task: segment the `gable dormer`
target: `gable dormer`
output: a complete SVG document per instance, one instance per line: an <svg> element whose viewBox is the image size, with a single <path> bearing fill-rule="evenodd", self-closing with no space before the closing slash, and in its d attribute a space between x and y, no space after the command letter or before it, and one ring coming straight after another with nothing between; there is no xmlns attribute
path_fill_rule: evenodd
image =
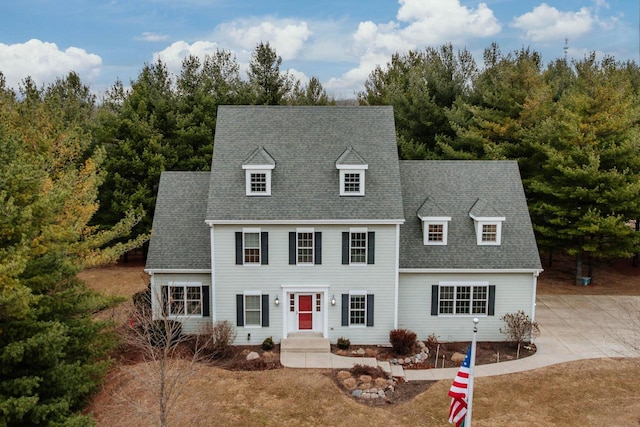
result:
<svg viewBox="0 0 640 427"><path fill-rule="evenodd" d="M478 198L470 210L469 215L474 222L474 226L477 240L477 245L501 245L502 224L506 219L495 208L482 198Z"/></svg>
<svg viewBox="0 0 640 427"><path fill-rule="evenodd" d="M417 217L422 221L423 237L423 245L447 245L448 231L448 225L451 220L451 217L446 215L444 211L440 207L433 198L428 197L417 211Z"/></svg>
<svg viewBox="0 0 640 427"><path fill-rule="evenodd" d="M271 173L276 165L275 161L265 149L264 147L258 147L251 153L247 159L243 162L242 167L245 171L245 187L247 196L271 196Z"/></svg>
<svg viewBox="0 0 640 427"><path fill-rule="evenodd" d="M365 172L368 168L368 164L356 151L353 147L348 147L336 161L336 167L340 173L340 196L365 196Z"/></svg>

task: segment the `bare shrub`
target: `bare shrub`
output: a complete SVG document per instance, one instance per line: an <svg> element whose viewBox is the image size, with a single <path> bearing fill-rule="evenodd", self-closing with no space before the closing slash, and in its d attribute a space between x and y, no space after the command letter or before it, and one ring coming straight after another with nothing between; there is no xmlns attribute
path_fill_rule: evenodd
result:
<svg viewBox="0 0 640 427"><path fill-rule="evenodd" d="M413 332L409 330L405 329L397 329L390 331L389 338L394 351L400 355L405 355L412 351L415 348L417 335Z"/></svg>
<svg viewBox="0 0 640 427"><path fill-rule="evenodd" d="M210 359L219 359L227 356L231 353L233 341L234 341L237 335L236 329L231 322L224 320L226 321L217 321L215 325L207 324L201 328L198 335L203 345L202 351L205 356Z"/></svg>
<svg viewBox="0 0 640 427"><path fill-rule="evenodd" d="M532 322L530 317L521 310L516 313L508 313L502 316L501 320L505 322L505 328L500 328L500 332L506 335L506 341L515 347L519 347L524 344L526 340L530 341L540 333L539 327L537 322Z"/></svg>
<svg viewBox="0 0 640 427"><path fill-rule="evenodd" d="M380 378L386 378L386 375L383 369L378 366L375 367L371 366L363 365L359 364L355 364L350 370L351 374L355 377L359 377L363 375L369 376L373 379Z"/></svg>

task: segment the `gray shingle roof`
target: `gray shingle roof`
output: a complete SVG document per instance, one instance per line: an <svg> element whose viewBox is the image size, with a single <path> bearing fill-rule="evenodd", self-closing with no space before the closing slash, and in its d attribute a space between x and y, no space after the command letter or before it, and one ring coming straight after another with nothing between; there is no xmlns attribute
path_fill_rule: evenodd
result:
<svg viewBox="0 0 640 427"><path fill-rule="evenodd" d="M206 219L215 221L312 220L403 220L403 215L393 111L391 107L336 107L240 106L220 106L218 111L209 198ZM245 196L245 172L242 168L243 163L257 147L263 147L277 163L271 178L271 196ZM365 197L341 197L339 189L339 171L334 163L351 146L366 162L368 169L365 173Z"/></svg>
<svg viewBox="0 0 640 427"><path fill-rule="evenodd" d="M152 228L152 237L150 241L146 265L146 269L210 269L211 265L210 231L204 220L206 214L208 190L210 178L210 172L163 172L160 180Z"/></svg>
<svg viewBox="0 0 640 427"><path fill-rule="evenodd" d="M275 166L276 162L263 147L259 147L255 149L243 163L243 165L268 166Z"/></svg>
<svg viewBox="0 0 640 427"><path fill-rule="evenodd" d="M366 161L361 157L353 147L349 147L344 151L336 161L336 166L345 165L354 165L363 166L367 165Z"/></svg>
<svg viewBox="0 0 640 427"><path fill-rule="evenodd" d="M513 161L400 161L400 167L406 223L400 227L400 268L495 269L542 269L517 164ZM480 197L494 211L505 217L502 227L502 244L498 246L477 246L473 222L468 213ZM448 241L446 246L423 246L421 223L417 213L427 197L431 197L451 220L448 225Z"/></svg>

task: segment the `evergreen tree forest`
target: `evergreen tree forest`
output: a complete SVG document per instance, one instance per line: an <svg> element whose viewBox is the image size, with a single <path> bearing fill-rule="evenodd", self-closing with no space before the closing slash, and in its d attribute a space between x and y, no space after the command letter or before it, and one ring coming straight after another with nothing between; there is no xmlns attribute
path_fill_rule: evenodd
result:
<svg viewBox="0 0 640 427"><path fill-rule="evenodd" d="M134 248L143 247L150 233L159 176L165 170L207 171L215 154L214 137L218 105L335 105L316 76L304 85L281 68L282 60L267 42L255 47L247 73L242 73L234 56L224 49L204 58L186 57L177 76L169 72L163 61L143 65L136 79L126 83L118 81L98 99L73 71L47 87L38 87L27 75L18 90L7 88L0 72L0 425L92 425L92 419L80 412L100 383L109 365L109 353L118 340L107 323L92 320L92 315L116 302L88 290L75 276L81 269L113 261ZM362 91L354 95L359 105L390 105L394 107L399 156L404 159L516 160L519 165L539 247L544 254L567 253L576 258L576 277L590 274L594 261L629 257L639 252L640 240L634 224L640 217L640 75L638 64L590 55L574 62L560 58L546 62L532 49L503 53L495 43L487 48L480 64L469 52L449 45L397 54L371 72Z"/></svg>

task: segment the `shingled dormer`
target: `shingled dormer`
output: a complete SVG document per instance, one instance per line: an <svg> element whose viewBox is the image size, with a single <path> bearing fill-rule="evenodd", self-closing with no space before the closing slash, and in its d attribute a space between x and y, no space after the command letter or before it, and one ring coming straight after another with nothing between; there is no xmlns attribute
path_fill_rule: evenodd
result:
<svg viewBox="0 0 640 427"><path fill-rule="evenodd" d="M365 172L368 168L367 162L361 157L353 147L348 147L336 161L336 167L340 173L340 196L365 196Z"/></svg>
<svg viewBox="0 0 640 427"><path fill-rule="evenodd" d="M423 245L447 245L448 224L451 220L451 217L446 215L442 208L437 204L433 198L428 197L418 210L417 213L418 218L422 221L423 237Z"/></svg>
<svg viewBox="0 0 640 427"><path fill-rule="evenodd" d="M470 218L474 221L474 225L477 241L477 245L501 245L502 225L506 218L500 214L495 208L482 198L478 198L469 211Z"/></svg>
<svg viewBox="0 0 640 427"><path fill-rule="evenodd" d="M271 171L276 167L276 162L266 150L264 147L258 147L251 153L247 159L243 162L242 167L245 171L246 177L246 196L271 196Z"/></svg>

